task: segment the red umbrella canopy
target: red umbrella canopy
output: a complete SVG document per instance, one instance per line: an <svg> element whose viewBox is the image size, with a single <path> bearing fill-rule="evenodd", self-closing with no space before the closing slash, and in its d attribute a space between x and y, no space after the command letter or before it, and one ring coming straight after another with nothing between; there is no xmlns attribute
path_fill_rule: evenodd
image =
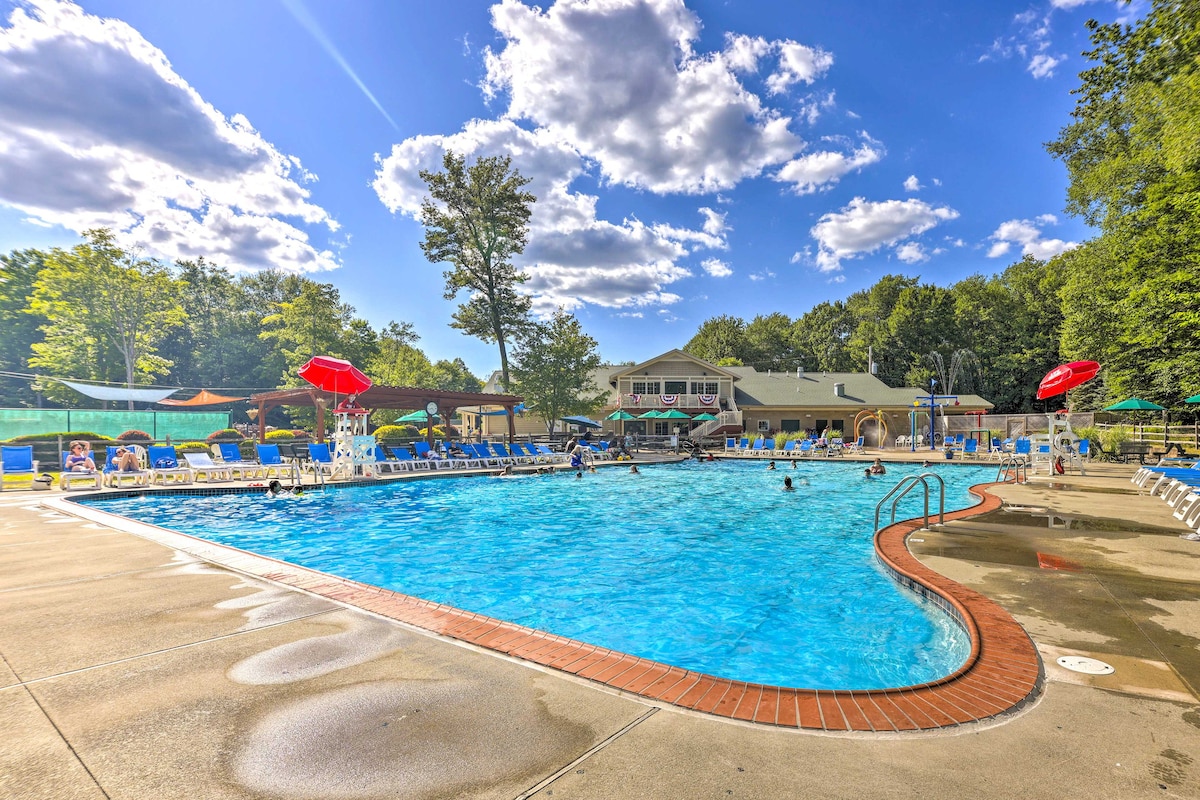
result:
<svg viewBox="0 0 1200 800"><path fill-rule="evenodd" d="M1100 364L1094 361L1077 361L1055 367L1043 378L1039 385L1037 393L1037 399L1043 399L1063 393L1093 378L1100 369Z"/></svg>
<svg viewBox="0 0 1200 800"><path fill-rule="evenodd" d="M372 380L347 361L327 356L315 356L298 370L298 375L319 389L337 394L358 394L372 386Z"/></svg>

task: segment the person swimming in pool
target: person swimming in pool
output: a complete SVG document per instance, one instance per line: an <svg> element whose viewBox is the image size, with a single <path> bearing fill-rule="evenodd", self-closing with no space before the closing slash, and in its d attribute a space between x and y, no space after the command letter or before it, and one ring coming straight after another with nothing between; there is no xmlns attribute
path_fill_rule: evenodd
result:
<svg viewBox="0 0 1200 800"><path fill-rule="evenodd" d="M886 473L886 469L879 458L876 458L869 469L872 475L881 475Z"/></svg>
<svg viewBox="0 0 1200 800"><path fill-rule="evenodd" d="M785 476L783 486L784 491L794 491L793 482L791 476Z"/></svg>
<svg viewBox="0 0 1200 800"><path fill-rule="evenodd" d="M776 470L776 465L774 461L772 461L774 460L770 461L766 468L768 470Z"/></svg>

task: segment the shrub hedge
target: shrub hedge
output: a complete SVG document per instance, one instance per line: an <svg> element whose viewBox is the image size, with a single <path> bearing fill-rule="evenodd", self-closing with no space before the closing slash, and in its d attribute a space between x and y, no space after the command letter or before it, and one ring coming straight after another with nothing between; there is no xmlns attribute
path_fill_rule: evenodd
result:
<svg viewBox="0 0 1200 800"><path fill-rule="evenodd" d="M117 437L117 441L124 442L152 442L153 438L150 434L139 430L131 429L124 432Z"/></svg>
<svg viewBox="0 0 1200 800"><path fill-rule="evenodd" d="M22 435L6 440L11 444L17 444L41 441L56 441L59 436L63 437L64 443L77 439L88 441L114 441L111 437L104 436L93 432L83 431L75 431L71 432L52 432Z"/></svg>
<svg viewBox="0 0 1200 800"><path fill-rule="evenodd" d="M241 442L243 438L242 434L234 428L228 428L215 431L206 438L206 442L210 444L224 442Z"/></svg>

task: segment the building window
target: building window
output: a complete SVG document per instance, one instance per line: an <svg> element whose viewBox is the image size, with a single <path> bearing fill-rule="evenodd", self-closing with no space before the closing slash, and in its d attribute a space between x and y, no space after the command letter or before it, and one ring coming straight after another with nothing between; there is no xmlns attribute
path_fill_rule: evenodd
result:
<svg viewBox="0 0 1200 800"><path fill-rule="evenodd" d="M687 394L687 381L665 381L665 394Z"/></svg>
<svg viewBox="0 0 1200 800"><path fill-rule="evenodd" d="M770 421L767 419L759 419L758 422L758 432L770 432Z"/></svg>
<svg viewBox="0 0 1200 800"><path fill-rule="evenodd" d="M632 381L632 393L641 395L650 394L660 394L660 383L657 381Z"/></svg>
<svg viewBox="0 0 1200 800"><path fill-rule="evenodd" d="M691 383L691 394L717 395L719 392L718 383L714 381L712 382L695 381Z"/></svg>
<svg viewBox="0 0 1200 800"><path fill-rule="evenodd" d="M801 430L800 425L800 420L796 419L781 419L781 431L786 432L797 432Z"/></svg>

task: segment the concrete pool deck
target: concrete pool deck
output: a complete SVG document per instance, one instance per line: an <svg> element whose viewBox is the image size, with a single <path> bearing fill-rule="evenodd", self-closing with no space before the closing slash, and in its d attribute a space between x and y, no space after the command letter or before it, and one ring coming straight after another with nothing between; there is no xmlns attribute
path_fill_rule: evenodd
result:
<svg viewBox="0 0 1200 800"><path fill-rule="evenodd" d="M939 733L813 735L713 718L637 698L419 631L328 599L251 577L146 539L42 508L43 493L0 494L0 705L7 735L0 740L0 797L582 797L1063 797L1073 793L1112 797L1200 797L1200 613L1200 543L1178 539L1183 529L1159 499L1139 496L1123 465L1091 465L1088 476L1041 478L992 490L1009 508L908 535L909 549L928 567L997 602L1021 623L1040 651L1047 679L1037 702L1016 714ZM1112 675L1088 677L1056 666L1059 655L1091 655L1117 667Z"/></svg>

